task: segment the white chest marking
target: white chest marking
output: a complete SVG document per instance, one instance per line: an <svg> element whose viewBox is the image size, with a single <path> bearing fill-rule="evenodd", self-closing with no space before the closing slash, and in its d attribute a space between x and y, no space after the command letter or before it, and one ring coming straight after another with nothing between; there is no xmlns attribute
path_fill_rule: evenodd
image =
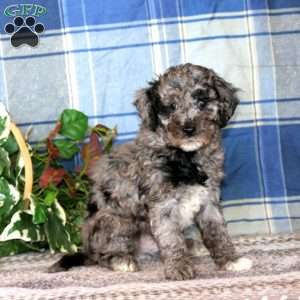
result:
<svg viewBox="0 0 300 300"><path fill-rule="evenodd" d="M183 194L181 198L179 199L178 208L179 215L181 228L185 228L193 224L194 224L194 220L195 216L199 213L200 209L201 206L206 204L209 199L210 194L208 188L200 185L194 185L186 188L186 190Z"/></svg>

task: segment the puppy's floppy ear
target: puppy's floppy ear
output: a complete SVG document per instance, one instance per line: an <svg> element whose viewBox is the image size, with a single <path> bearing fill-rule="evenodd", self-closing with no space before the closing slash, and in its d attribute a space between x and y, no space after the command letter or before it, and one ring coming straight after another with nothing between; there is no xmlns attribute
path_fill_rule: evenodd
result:
<svg viewBox="0 0 300 300"><path fill-rule="evenodd" d="M158 108L160 97L158 91L159 81L154 81L150 83L148 88L139 90L136 95L136 98L133 104L136 106L139 115L142 121L142 125L150 130L155 131L159 124L158 113Z"/></svg>
<svg viewBox="0 0 300 300"><path fill-rule="evenodd" d="M214 76L214 87L218 95L219 101L218 105L219 107L219 120L220 126L221 128L225 127L227 123L234 113L237 106L239 102L239 100L236 95L236 94L238 90L237 88L233 87L233 85L227 82L223 79L218 76Z"/></svg>

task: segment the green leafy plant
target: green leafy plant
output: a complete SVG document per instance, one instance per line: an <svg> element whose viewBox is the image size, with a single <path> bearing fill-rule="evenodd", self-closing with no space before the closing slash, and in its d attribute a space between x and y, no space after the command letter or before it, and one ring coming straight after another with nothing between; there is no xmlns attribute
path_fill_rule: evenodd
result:
<svg viewBox="0 0 300 300"><path fill-rule="evenodd" d="M62 113L54 128L49 134L46 140L39 143L31 148L31 153L34 171L34 180L29 209L25 209L22 193L24 187L23 164L16 141L8 129L9 121L9 116L0 110L0 256L4 256L31 250L49 249L53 251L59 251L70 252L75 251L80 244L80 229L84 218L86 202L89 196L89 173L93 164L104 153L109 152L117 129L110 129L100 124L91 128L88 124L88 119L86 115L74 109L66 109ZM80 159L81 165L75 169L66 167L77 155Z"/></svg>

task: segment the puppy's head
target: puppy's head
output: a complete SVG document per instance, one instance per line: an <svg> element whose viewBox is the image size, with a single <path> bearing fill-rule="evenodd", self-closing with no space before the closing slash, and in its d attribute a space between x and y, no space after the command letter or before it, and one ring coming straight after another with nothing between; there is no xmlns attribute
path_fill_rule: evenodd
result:
<svg viewBox="0 0 300 300"><path fill-rule="evenodd" d="M142 126L154 131L164 135L169 145L179 148L185 151L195 151L209 144L215 135L216 130L225 126L233 114L239 101L236 95L237 90L232 85L221 78L211 70L200 66L189 64L185 64L169 68L169 69L155 81L151 82L149 87L138 92L134 103L137 108L142 121Z"/></svg>

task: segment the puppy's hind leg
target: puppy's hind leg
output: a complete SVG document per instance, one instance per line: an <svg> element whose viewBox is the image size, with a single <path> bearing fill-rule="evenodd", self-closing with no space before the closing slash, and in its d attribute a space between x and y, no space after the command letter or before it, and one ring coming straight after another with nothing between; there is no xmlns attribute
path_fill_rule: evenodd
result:
<svg viewBox="0 0 300 300"><path fill-rule="evenodd" d="M220 267L230 271L242 271L250 269L252 266L252 261L246 258L240 257L236 252L235 248L229 235L226 227L224 218L218 205L214 203L209 202L199 214L196 218L196 221L200 229L202 236L203 242L216 264Z"/></svg>
<svg viewBox="0 0 300 300"><path fill-rule="evenodd" d="M94 227L89 229L88 244L87 251L92 254L93 259L97 261L99 265L109 268L116 271L129 272L134 272L138 270L136 261L134 257L135 251L136 241L138 233L138 227L132 217L126 217L111 211L101 211L96 216L97 220L94 224Z"/></svg>

